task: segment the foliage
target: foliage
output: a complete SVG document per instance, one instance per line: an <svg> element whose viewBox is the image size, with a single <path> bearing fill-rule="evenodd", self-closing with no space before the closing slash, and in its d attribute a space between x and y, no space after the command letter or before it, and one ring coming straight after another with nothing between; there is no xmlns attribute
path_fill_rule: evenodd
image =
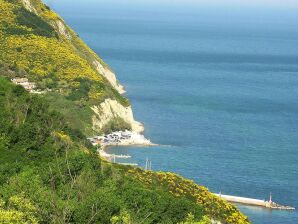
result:
<svg viewBox="0 0 298 224"><path fill-rule="evenodd" d="M190 213L189 213L185 221L180 223L181 224L212 224L212 223L209 217L207 216L206 215L201 218L203 219L199 221L195 221L194 215Z"/></svg>
<svg viewBox="0 0 298 224"><path fill-rule="evenodd" d="M126 122L121 118L119 117L115 117L106 124L102 129L103 133L108 134L109 134L116 131L121 130L131 130L131 125Z"/></svg>
<svg viewBox="0 0 298 224"><path fill-rule="evenodd" d="M5 136L7 135L1 134L0 137L0 149L3 150L7 150L9 145L9 139Z"/></svg>
<svg viewBox="0 0 298 224"><path fill-rule="evenodd" d="M241 213L236 207L222 199L216 196L209 192L207 188L198 185L192 181L183 178L177 175L172 173L156 172L148 171L144 172L139 169L131 169L128 171L128 175L138 180L142 183L147 185L154 189L159 188L170 192L174 195L178 197L186 197L190 199L203 207L204 211L208 216L220 221L227 223L235 224L237 223L242 224L249 223L248 218Z"/></svg>
<svg viewBox="0 0 298 224"><path fill-rule="evenodd" d="M129 105L128 100L119 94L99 72L96 68L95 61L100 62L103 66L107 67L103 61L89 48L78 37L63 21L57 14L53 12L39 0L30 0L35 11L31 12L26 9L20 0L8 1L4 0L0 0L0 46L1 50L0 59L0 63L5 66L14 71L20 75L19 71L22 71L21 77L25 76L32 81L37 82L40 88L49 88L62 94L74 101L83 100L91 104L99 104L107 98L115 99L125 106ZM68 85L59 85L64 82Z"/></svg>
<svg viewBox="0 0 298 224"><path fill-rule="evenodd" d="M116 100L124 106L129 106L130 104L128 100L117 92L103 76L96 69L95 61L100 62L104 67L108 67L64 22L57 14L53 12L39 0L30 0L34 11L30 12L24 6L21 0L7 1L9 0L0 0L0 74L9 78L20 77L26 77L32 82L36 83L38 89L45 90L50 101L49 107L56 109L60 106L67 119L67 123L74 128L81 130L84 134L89 135L94 134L92 127L92 119L93 113L89 107L99 104L108 98ZM52 98L57 97L57 102Z"/></svg>
<svg viewBox="0 0 298 224"><path fill-rule="evenodd" d="M39 220L35 217L36 209L29 200L25 199L22 195L18 196L14 196L8 199L8 205L5 206L5 202L0 198L0 223L26 223L37 224Z"/></svg>
<svg viewBox="0 0 298 224"><path fill-rule="evenodd" d="M53 27L51 26L40 17L33 13L27 10L22 7L16 9L15 14L17 15L16 20L17 24L19 24L19 26L15 26L14 29L15 29L15 33L12 32L11 34L33 34L41 36L50 37L55 37L56 33ZM23 30L21 27L27 27L27 33L23 33L24 28ZM17 32L19 27L20 33L16 32L16 30Z"/></svg>
<svg viewBox="0 0 298 224"><path fill-rule="evenodd" d="M132 221L129 213L125 211L123 212L121 212L119 216L113 216L110 221L111 221L112 224L128 224L132 223Z"/></svg>
<svg viewBox="0 0 298 224"><path fill-rule="evenodd" d="M90 107L82 100L75 102L71 100L64 97L57 93L56 93L51 92L44 95L44 98L49 102L49 106L50 110L54 110L58 111L62 114L67 125L76 130L79 130L88 136L92 136L95 134L92 128L92 111Z"/></svg>

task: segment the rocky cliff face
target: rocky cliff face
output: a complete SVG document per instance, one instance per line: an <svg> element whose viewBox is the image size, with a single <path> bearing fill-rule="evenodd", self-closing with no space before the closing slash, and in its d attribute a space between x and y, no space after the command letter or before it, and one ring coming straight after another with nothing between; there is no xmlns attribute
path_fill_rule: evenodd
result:
<svg viewBox="0 0 298 224"><path fill-rule="evenodd" d="M139 133L144 131L144 127L141 123L134 120L132 109L129 105L129 107L125 107L116 101L116 100L107 99L102 103L101 102L100 106L96 106L92 107L92 109L95 114L92 119L93 123L93 129L96 130L100 130L111 120L118 117L122 118L125 122L131 125L132 131Z"/></svg>
<svg viewBox="0 0 298 224"><path fill-rule="evenodd" d="M66 27L63 23L62 21L58 20L58 22L57 20L55 24L52 25L56 26L57 29L60 35L62 35L69 40L71 39L71 36Z"/></svg>
<svg viewBox="0 0 298 224"><path fill-rule="evenodd" d="M120 94L124 94L125 92L124 87L120 84L119 83L117 79L115 74L109 69L104 67L102 64L95 60L93 63L99 73L103 75L110 83Z"/></svg>
<svg viewBox="0 0 298 224"><path fill-rule="evenodd" d="M31 3L30 0L22 0L22 1L24 5L27 10L33 13L38 14L36 10Z"/></svg>

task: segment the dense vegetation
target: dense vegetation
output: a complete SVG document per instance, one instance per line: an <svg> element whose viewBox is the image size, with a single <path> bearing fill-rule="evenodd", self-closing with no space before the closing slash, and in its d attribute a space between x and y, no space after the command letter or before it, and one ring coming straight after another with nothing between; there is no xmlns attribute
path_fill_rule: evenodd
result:
<svg viewBox="0 0 298 224"><path fill-rule="evenodd" d="M210 193L206 187L200 186L192 181L181 177L172 173L145 171L138 169L130 169L128 172L128 176L129 175L138 180L150 188L155 189L161 189L169 192L178 197L182 196L190 199L195 202L203 208L204 213L208 214L209 217L216 217L216 219L221 221L224 223L248 223L248 218L242 215L236 207L229 203Z"/></svg>
<svg viewBox="0 0 298 224"><path fill-rule="evenodd" d="M131 128L129 124L125 122L122 118L118 117L115 117L115 118L109 121L102 129L103 132L109 134L116 131L121 130L131 130Z"/></svg>

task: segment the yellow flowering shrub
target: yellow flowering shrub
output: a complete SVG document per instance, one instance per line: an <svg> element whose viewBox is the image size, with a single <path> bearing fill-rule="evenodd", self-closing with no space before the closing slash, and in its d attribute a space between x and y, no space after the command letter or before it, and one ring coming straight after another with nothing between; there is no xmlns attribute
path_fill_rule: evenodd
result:
<svg viewBox="0 0 298 224"><path fill-rule="evenodd" d="M65 133L61 131L59 132L54 132L53 134L54 138L55 136L58 141L59 139L59 142L65 144L63 145L71 146L73 142L72 141L69 135L65 134Z"/></svg>
<svg viewBox="0 0 298 224"><path fill-rule="evenodd" d="M131 176L132 178L136 179L150 187L160 186L174 195L178 197L185 196L194 200L197 204L202 206L206 214L211 218L221 221L225 223L234 224L245 224L249 223L248 218L241 213L235 206L220 198L211 193L206 187L201 186L197 184L193 181L186 179L176 174L168 172L161 172L143 171L137 168L133 168L128 171L127 175Z"/></svg>
<svg viewBox="0 0 298 224"><path fill-rule="evenodd" d="M97 69L95 61L100 62L104 67L108 67L64 22L56 13L52 11L40 0L30 0L34 9L33 13L26 10L21 0L16 0L12 2L5 0L0 0L0 68L2 64L16 72L22 71L20 76L26 76L29 80L37 83L37 87L43 89L49 88L66 95L70 94L80 88L80 80L88 80L90 84L90 88L86 91L92 90L89 94L84 90L72 97L74 101L83 98L87 101L89 96L93 103L99 104L107 97L114 99L125 106L130 105L124 97L116 93L114 89L110 84ZM44 85L44 79L50 79L51 85ZM60 86L60 82L65 82L69 85ZM96 88L100 86L103 88Z"/></svg>

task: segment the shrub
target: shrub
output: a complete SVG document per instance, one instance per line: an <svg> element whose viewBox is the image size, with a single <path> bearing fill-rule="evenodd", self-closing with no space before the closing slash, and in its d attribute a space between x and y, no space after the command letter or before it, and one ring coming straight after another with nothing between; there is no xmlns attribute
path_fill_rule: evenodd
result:
<svg viewBox="0 0 298 224"><path fill-rule="evenodd" d="M131 125L124 121L122 118L118 117L115 117L107 123L102 129L102 130L105 134L109 134L116 131L131 130Z"/></svg>
<svg viewBox="0 0 298 224"><path fill-rule="evenodd" d="M16 20L19 25L21 26L25 26L32 30L31 33L36 35L48 37L55 37L56 35L56 33L53 27L51 26L45 21L40 17L33 13L22 7L16 9L15 13L17 16Z"/></svg>

